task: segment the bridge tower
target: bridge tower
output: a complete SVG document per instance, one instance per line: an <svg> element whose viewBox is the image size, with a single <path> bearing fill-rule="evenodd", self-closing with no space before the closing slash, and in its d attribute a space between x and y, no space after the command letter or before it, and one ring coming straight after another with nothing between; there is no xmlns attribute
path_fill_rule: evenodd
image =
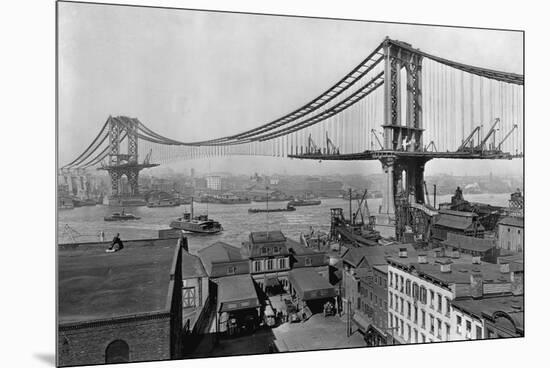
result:
<svg viewBox="0 0 550 368"><path fill-rule="evenodd" d="M383 46L385 62L384 79L384 148L379 156L386 178L383 212L390 214L395 214L397 205L404 202L424 203L424 166L429 159L420 154L423 149L422 104L422 56L411 52L405 48L401 48L397 42L386 39ZM402 83L407 85L403 94ZM404 44L409 48L409 44Z"/></svg>
<svg viewBox="0 0 550 368"><path fill-rule="evenodd" d="M108 164L100 166L99 170L105 170L109 173L111 181L111 195L109 198L109 205L116 205L125 206L136 205L144 205L145 201L140 194L138 184L139 172L143 169L158 166L158 164L152 164L148 162L138 163L138 120L120 116L118 117L109 117L109 149ZM121 180L123 176L127 176L129 187L129 193L123 193L121 186ZM124 140L126 136L127 153L121 153L121 144Z"/></svg>

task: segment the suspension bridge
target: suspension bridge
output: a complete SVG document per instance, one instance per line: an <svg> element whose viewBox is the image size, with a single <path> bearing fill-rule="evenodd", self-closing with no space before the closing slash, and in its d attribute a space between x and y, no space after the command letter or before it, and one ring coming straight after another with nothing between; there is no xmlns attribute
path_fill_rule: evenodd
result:
<svg viewBox="0 0 550 368"><path fill-rule="evenodd" d="M328 160L379 160L388 180L384 200L384 212L395 213L397 198L405 193L412 203L425 204L424 165L431 159L511 159L523 156L523 75L468 65L451 60L414 48L408 43L386 38L362 61L333 85L305 104L272 121L259 123L255 128L232 135L200 141L187 142L168 137L152 130L136 118L110 115L93 141L77 158L63 166L62 170L95 168L108 171L111 179L113 201L121 197L120 179L126 175L130 188L129 196L139 196L138 177L141 170L174 161L181 160L233 155L286 157L297 159ZM138 145L145 155L142 161L138 161Z"/></svg>

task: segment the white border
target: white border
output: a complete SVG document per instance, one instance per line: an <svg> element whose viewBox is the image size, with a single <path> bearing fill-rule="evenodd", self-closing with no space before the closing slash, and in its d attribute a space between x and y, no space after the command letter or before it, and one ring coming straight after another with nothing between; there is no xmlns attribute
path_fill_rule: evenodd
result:
<svg viewBox="0 0 550 368"><path fill-rule="evenodd" d="M453 2L431 1L355 1L347 0L319 2L292 0L264 1L183 1L121 0L117 3L284 14L454 25L522 29L526 30L526 143L527 259L526 338L520 339L466 343L450 343L414 346L259 356L132 364L123 367L210 367L239 365L270 367L293 366L407 366L437 367L442 366L520 366L532 362L536 365L543 365L548 321L544 300L546 293L546 221L548 217L541 207L548 197L548 186L543 178L545 158L542 154L548 136L548 84L548 12L544 5L534 6L526 2L465 0ZM54 350L54 233L55 153L54 108L54 2L42 0L6 2L2 4L0 27L2 36L1 74L3 143L1 153L3 174L0 181L3 197L2 228L5 241L2 242L2 296L0 303L2 310L2 352L0 360L5 367L23 366L28 367L52 366Z"/></svg>

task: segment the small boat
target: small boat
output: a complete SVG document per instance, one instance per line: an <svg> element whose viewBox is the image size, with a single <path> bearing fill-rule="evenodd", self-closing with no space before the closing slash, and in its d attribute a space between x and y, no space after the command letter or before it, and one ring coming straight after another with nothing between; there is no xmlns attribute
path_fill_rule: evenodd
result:
<svg viewBox="0 0 550 368"><path fill-rule="evenodd" d="M248 211L250 213L257 213L276 212L281 212L296 211L296 208L288 205L287 206L286 208L278 208L272 209L268 208L262 209L264 208L249 208Z"/></svg>
<svg viewBox="0 0 550 368"><path fill-rule="evenodd" d="M191 198L191 213L184 213L182 217L177 218L170 223L170 228L178 230L182 230L188 232L208 234L214 234L223 231L223 228L219 222L213 220L208 218L208 215L200 215L196 217L193 216L193 201Z"/></svg>
<svg viewBox="0 0 550 368"><path fill-rule="evenodd" d="M307 206L320 205L322 201L318 200L310 200L298 199L296 200L292 200L288 202L289 205L294 207L299 206Z"/></svg>
<svg viewBox="0 0 550 368"><path fill-rule="evenodd" d="M120 213L116 212L109 216L104 217L105 222L106 221L119 221L134 220L138 220L142 218L129 213L123 213L125 212Z"/></svg>

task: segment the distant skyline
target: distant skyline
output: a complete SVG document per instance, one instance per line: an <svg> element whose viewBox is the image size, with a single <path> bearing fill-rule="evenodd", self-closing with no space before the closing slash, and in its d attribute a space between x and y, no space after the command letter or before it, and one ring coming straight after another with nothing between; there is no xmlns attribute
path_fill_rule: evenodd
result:
<svg viewBox="0 0 550 368"><path fill-rule="evenodd" d="M63 165L77 156L93 139L109 115L126 115L138 118L149 127L163 135L184 141L219 137L252 128L278 117L301 105L347 73L387 36L411 43L414 47L458 61L483 67L518 73L523 71L523 36L520 32L497 31L350 21L280 17L240 14L67 3L59 3L59 163ZM327 175L333 173L381 173L380 162L322 162L266 157L230 157L185 161L167 165L177 170L191 167L202 172L229 170L238 173L261 171ZM522 172L522 160L506 161L479 161L435 160L426 164L426 175L441 173L467 174Z"/></svg>

